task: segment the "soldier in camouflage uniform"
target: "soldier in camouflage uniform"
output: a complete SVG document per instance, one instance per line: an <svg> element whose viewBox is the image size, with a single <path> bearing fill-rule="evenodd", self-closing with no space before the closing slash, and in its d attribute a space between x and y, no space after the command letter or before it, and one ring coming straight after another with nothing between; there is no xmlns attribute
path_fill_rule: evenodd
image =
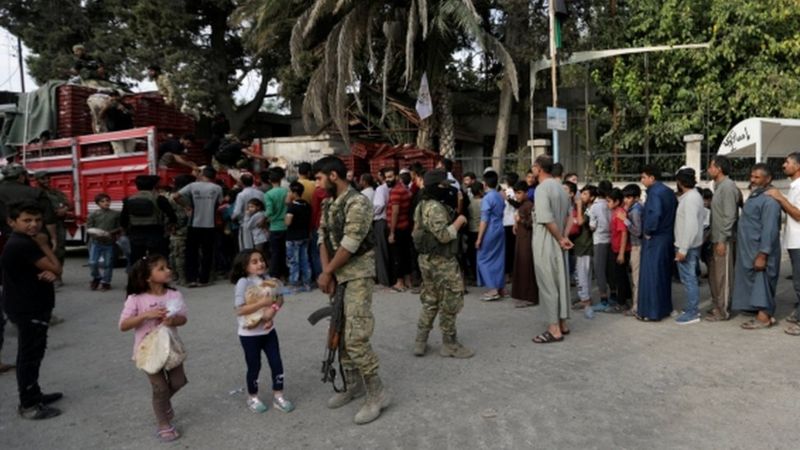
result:
<svg viewBox="0 0 800 450"><path fill-rule="evenodd" d="M175 276L177 284L182 286L186 285L185 257L186 249L186 242L188 231L188 227L190 216L185 207L179 204L170 196L168 196L169 201L175 212L177 220L169 236L169 262ZM175 176L175 193L192 182L196 181L196 177L186 174Z"/></svg>
<svg viewBox="0 0 800 450"><path fill-rule="evenodd" d="M446 172L438 169L425 173L422 200L417 207L414 214L415 229L412 233L414 244L419 254L418 261L422 278L422 289L420 297L422 305L414 349L415 356L424 356L427 349L427 340L438 313L443 342L440 355L444 357L471 358L475 353L459 343L456 336L456 317L463 307L463 279L457 258L458 246L458 230L467 223L466 216L460 215L454 219L455 212L444 203L450 188Z"/></svg>
<svg viewBox="0 0 800 450"><path fill-rule="evenodd" d="M358 424L369 423L379 417L382 409L389 405L389 397L378 374L379 361L370 344L370 338L374 330L374 319L371 308L375 271L374 243L372 229L372 207L369 200L350 186L346 179L346 167L342 161L334 157L325 157L315 164L313 170L319 183L333 195L323 202L319 234L319 244L323 270L318 279L320 290L331 295L338 285L346 283L344 298L344 349L341 358L347 390L332 397L327 404L331 408L338 408L367 393L367 400L353 419Z"/></svg>
<svg viewBox="0 0 800 450"><path fill-rule="evenodd" d="M56 247L54 252L59 261L63 266L66 253L65 247L66 235L65 219L72 208L66 195L61 191L50 186L50 175L46 172L38 172L35 176L38 185L46 194L51 204L56 217L56 234L55 239ZM59 277L58 284L63 284Z"/></svg>

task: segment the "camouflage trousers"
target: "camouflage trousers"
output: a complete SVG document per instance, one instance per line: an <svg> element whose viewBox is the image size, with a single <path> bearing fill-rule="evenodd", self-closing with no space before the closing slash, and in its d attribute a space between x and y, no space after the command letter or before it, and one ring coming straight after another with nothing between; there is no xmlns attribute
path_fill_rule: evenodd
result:
<svg viewBox="0 0 800 450"><path fill-rule="evenodd" d="M374 282L372 278L362 278L348 281L345 289L344 306L345 323L344 330L344 351L341 356L342 366L346 369L359 369L363 375L368 376L378 373L379 361L377 356L371 347L370 340L374 330L374 318L371 307Z"/></svg>
<svg viewBox="0 0 800 450"><path fill-rule="evenodd" d="M64 222L59 220L56 224L56 249L54 253L59 261L63 266L66 254L66 228Z"/></svg>
<svg viewBox="0 0 800 450"><path fill-rule="evenodd" d="M440 327L443 335L452 336L456 334L456 317L463 307L464 302L463 295L463 280L458 262L455 257L447 258L441 256L425 254L419 254L418 261L422 279L422 289L420 295L422 306L417 328L421 331L430 331L438 314Z"/></svg>
<svg viewBox="0 0 800 450"><path fill-rule="evenodd" d="M185 260L186 236L179 236L174 235L170 236L169 251L169 263L173 270L175 280L183 285L186 281Z"/></svg>

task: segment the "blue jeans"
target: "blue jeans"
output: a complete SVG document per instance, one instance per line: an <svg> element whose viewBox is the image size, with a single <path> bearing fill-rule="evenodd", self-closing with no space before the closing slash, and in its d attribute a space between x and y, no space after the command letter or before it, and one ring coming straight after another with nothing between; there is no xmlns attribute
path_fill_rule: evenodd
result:
<svg viewBox="0 0 800 450"><path fill-rule="evenodd" d="M286 245L287 261L290 273L289 282L292 285L298 285L302 276L302 284L309 285L311 281L311 269L309 264L308 251L309 239L304 240L286 241Z"/></svg>
<svg viewBox="0 0 800 450"><path fill-rule="evenodd" d="M309 245L310 263L312 272L312 276L315 281L322 272L322 269L320 253L318 243L318 230L311 230L310 244Z"/></svg>
<svg viewBox="0 0 800 450"><path fill-rule="evenodd" d="M247 336L238 336L244 352L247 368L247 373L246 378L248 393L252 395L258 394L258 379L261 367L261 352L265 352L272 375L272 387L274 391L282 391L284 387L284 373L277 334L274 328L267 335Z"/></svg>
<svg viewBox="0 0 800 450"><path fill-rule="evenodd" d="M701 247L696 247L688 250L684 261L677 263L680 279L685 288L687 296L686 304L684 311L689 313L696 314L699 312L699 287L698 283L697 270L701 249Z"/></svg>
<svg viewBox="0 0 800 450"><path fill-rule="evenodd" d="M102 244L93 241L90 245L89 254L89 264L92 280L101 280L102 283L107 284L111 283L113 267L114 244ZM99 268L101 257L103 261L102 264L103 272L102 279L101 277Z"/></svg>

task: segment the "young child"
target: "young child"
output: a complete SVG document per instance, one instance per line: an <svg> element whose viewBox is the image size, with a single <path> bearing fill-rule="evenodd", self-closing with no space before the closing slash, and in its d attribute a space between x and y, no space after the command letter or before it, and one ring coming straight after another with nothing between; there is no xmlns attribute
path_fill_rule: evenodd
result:
<svg viewBox="0 0 800 450"><path fill-rule="evenodd" d="M539 301L539 294L534 269L534 263L532 247L532 214L533 204L527 197L527 182L518 180L514 187L515 199L519 206L516 213L515 224L513 230L516 237L512 281L511 297L517 301L515 307L525 307L537 305Z"/></svg>
<svg viewBox="0 0 800 450"><path fill-rule="evenodd" d="M626 211L623 206L623 191L615 187L608 196L608 207L611 213L610 229L611 233L611 250L613 261L612 272L617 293L617 302L611 305L604 311L613 313L624 312L631 307L627 304L631 297L631 288L628 273L628 268L631 246L626 225Z"/></svg>
<svg viewBox="0 0 800 450"><path fill-rule="evenodd" d="M0 257L2 268L4 309L9 319L18 329L17 371L16 376L20 401L18 412L23 418L33 420L47 419L60 415L61 411L48 405L62 398L62 393L43 394L38 383L40 367L46 350L48 328L54 306L55 292L53 282L62 274L62 267L52 249L49 238L41 232L43 211L35 201L10 202L7 206L7 221L12 231Z"/></svg>
<svg viewBox="0 0 800 450"><path fill-rule="evenodd" d="M252 412L263 413L268 409L258 396L258 378L261 366L261 351L266 354L272 376L273 404L278 410L289 413L294 409L294 405L283 396L284 376L277 333L273 325L273 319L281 305L272 303L267 299L257 303L247 304L245 298L248 288L259 284L268 277L266 263L262 252L250 248L239 253L234 260L230 281L236 285L234 302L239 325L238 334L244 352L247 368L246 381L248 394L247 405ZM268 308L262 321L252 328L245 328L244 316L251 314L263 308Z"/></svg>
<svg viewBox="0 0 800 450"><path fill-rule="evenodd" d="M239 230L239 246L241 250L251 249L255 248L263 252L265 244L268 240L267 232L265 227L264 204L260 199L254 198L248 201L245 208L245 216L242 222L242 225Z"/></svg>
<svg viewBox="0 0 800 450"><path fill-rule="evenodd" d="M589 211L590 219L590 227L593 233L593 256L594 272L600 297L600 302L594 306L595 311L605 311L609 306L609 281L611 256L610 255L610 212L607 202L607 197L612 189L611 183L604 179L598 185L596 198Z"/></svg>
<svg viewBox="0 0 800 450"><path fill-rule="evenodd" d="M469 196L468 214L469 220L467 230L467 244L466 248L469 271L469 279L474 286L477 282L477 251L475 245L479 231L481 211L481 201L484 194L482 182L473 182L469 188L470 195Z"/></svg>
<svg viewBox="0 0 800 450"><path fill-rule="evenodd" d="M572 309L578 310L584 309L587 316L592 317L592 302L591 295L593 244L593 234L589 222L589 212L597 195L597 187L590 185L586 185L580 190L580 195L576 197L576 202L575 206L576 212L575 224L580 227L580 231L573 241L574 245L573 249L576 257L576 272L578 292L578 301Z"/></svg>
<svg viewBox="0 0 800 450"><path fill-rule="evenodd" d="M103 292L111 289L111 282L114 263L114 250L116 235L122 231L119 212L110 209L111 199L109 195L105 193L95 195L95 202L100 208L91 213L87 220L87 229L90 237L89 246L89 264L91 280L90 289L95 290L99 287ZM102 257L103 263L103 273L101 278L99 268L99 262Z"/></svg>
<svg viewBox="0 0 800 450"><path fill-rule="evenodd" d="M629 316L635 317L638 309L638 292L642 237L642 206L639 201L641 193L640 187L636 184L631 183L623 188L624 204L627 214L625 221L631 246L630 262L631 274L632 296L632 306L625 314Z"/></svg>
<svg viewBox="0 0 800 450"><path fill-rule="evenodd" d="M157 254L152 254L135 262L129 275L126 300L119 321L119 327L121 331L135 330L133 360L141 342L147 334L154 330L160 325L175 327L184 326L187 321L187 309L181 293L168 286L173 276L165 257ZM187 382L182 364L168 371L165 370L155 374L147 374L153 390L153 407L158 425L157 436L162 441L167 442L177 440L180 436L172 422L174 415L171 399Z"/></svg>
<svg viewBox="0 0 800 450"><path fill-rule="evenodd" d="M311 271L308 255L309 235L311 212L310 205L302 198L304 191L304 185L296 181L290 184L290 191L288 195L289 204L285 220L287 227L286 243L287 261L290 273L289 282L292 287L300 287L300 291L310 291Z"/></svg>

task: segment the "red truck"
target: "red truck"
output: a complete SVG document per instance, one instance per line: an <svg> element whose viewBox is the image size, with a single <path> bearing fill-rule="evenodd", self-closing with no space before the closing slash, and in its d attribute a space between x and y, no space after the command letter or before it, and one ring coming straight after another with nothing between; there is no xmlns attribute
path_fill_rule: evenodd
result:
<svg viewBox="0 0 800 450"><path fill-rule="evenodd" d="M20 151L15 160L32 172L44 171L50 174L51 186L64 192L74 207L74 215L67 222L67 240L72 244L86 242L85 224L86 219L91 212L98 208L94 201L95 195L104 192L110 195L113 209L121 210L123 199L136 192L134 181L139 174L156 174L161 176L163 185L170 185L176 175L187 172L187 169L158 169L157 164L158 133L156 127L151 126L122 131L72 137L50 140L43 144L30 144ZM98 149L107 149L111 141L134 138L140 142L134 152L119 155L97 152Z"/></svg>

